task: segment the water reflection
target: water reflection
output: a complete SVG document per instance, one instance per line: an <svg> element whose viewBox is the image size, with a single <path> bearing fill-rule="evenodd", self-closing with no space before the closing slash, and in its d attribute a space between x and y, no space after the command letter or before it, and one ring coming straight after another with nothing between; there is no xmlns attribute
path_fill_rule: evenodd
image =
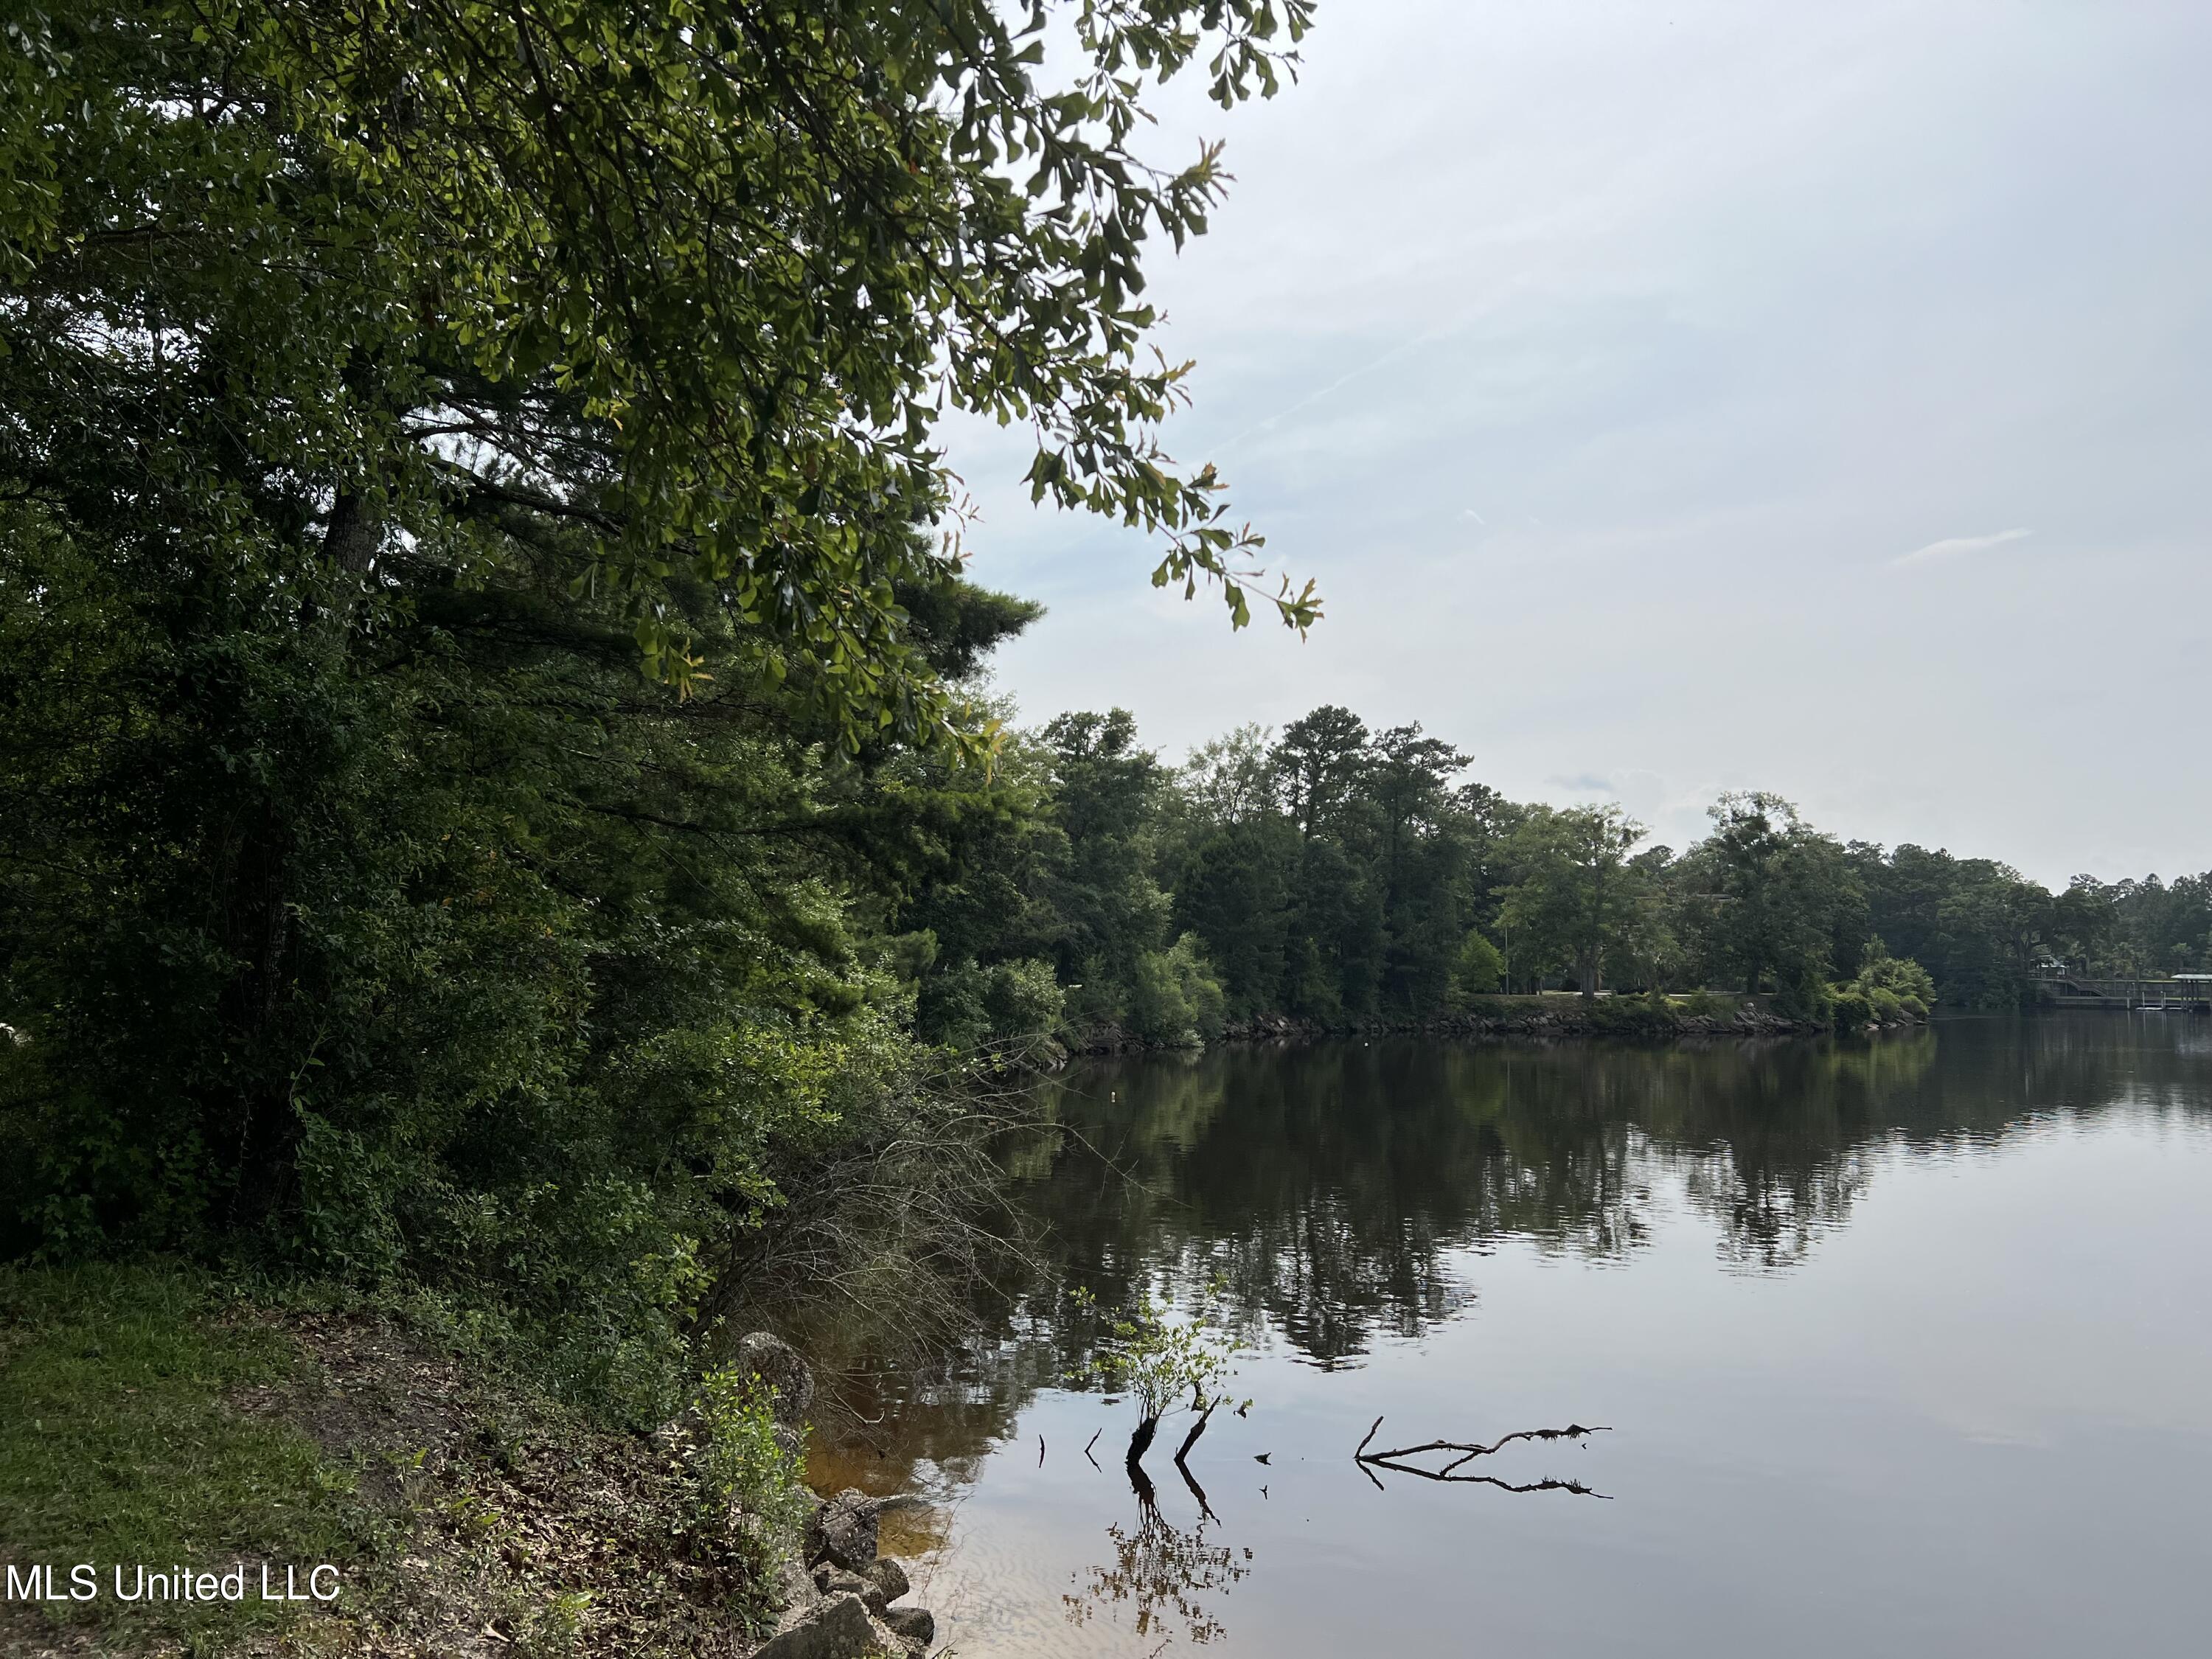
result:
<svg viewBox="0 0 2212 1659"><path fill-rule="evenodd" d="M1217 1279L1243 1339L1305 1367L1316 1382L1370 1364L1382 1345L1431 1336L1470 1308L1506 1246L1564 1261L1630 1265L1668 1238L1701 1232L1727 1273L1792 1279L1863 1210L1888 1173L1919 1159L1980 1158L2021 1131L2124 1111L2204 1119L2212 1025L2084 1017L1964 1023L1865 1043L1734 1042L1653 1049L1580 1044L1506 1048L1401 1041L1249 1049L1121 1062L1073 1074L1049 1088L1042 1125L1005 1150L1015 1200L1042 1228L1046 1269L1011 1299L978 1298L986 1335L923 1376L857 1368L837 1384L851 1412L816 1448L817 1483L957 1497L1033 1401L1056 1423L1053 1457L1072 1461L1096 1423L1069 1387L1091 1357L1097 1328L1067 1297L1079 1285L1110 1310L1149 1287L1173 1296ZM1249 1488L1218 1457L1205 1475L1232 1485L1176 1524L1142 1482L1133 1518L1107 1519L1128 1499L1118 1462L1104 1456L1083 1531L1105 1551L1060 1592L1066 1624L1058 1644L1033 1632L1018 1650L1105 1651L1073 1641L1094 1620L1145 1637L1216 1643L1224 1636L1223 1600L1252 1570L1253 1552L1225 1542L1217 1508L1249 1539L1277 1471L1252 1470ZM1565 1468L1517 1465L1491 1480L1485 1463L1485 1485L1559 1492ZM945 1534L942 1511L916 1547L933 1550ZM1527 1424L1442 1422L1490 1434Z"/></svg>
<svg viewBox="0 0 2212 1659"><path fill-rule="evenodd" d="M1080 1283L1110 1309L1152 1285L1187 1288L1219 1278L1241 1337L1280 1340L1322 1370L1357 1362L1378 1337L1413 1338L1463 1309L1474 1293L1457 1261L1511 1238L1594 1259L1626 1257L1647 1240L1662 1180L1713 1224L1716 1250L1731 1266L1787 1270L1848 1218L1866 1189L1869 1151L1898 1140L1919 1152L1971 1147L2052 1112L2088 1115L2127 1103L2189 1109L2212 1031L2174 1020L2117 1043L2112 1016L1959 1023L1866 1042L1718 1042L1658 1049L1583 1043L1510 1048L1407 1040L1224 1049L1096 1066L1048 1086L1042 1125L1006 1147L1008 1176L1044 1236L1045 1279L1012 1300L979 1299L988 1336L925 1376L845 1373L842 1477L886 1491L922 1463L947 1478L1007 1429L1022 1401L1083 1367L1095 1329L1063 1294ZM888 1436L860 1431L895 1407L898 1424Z"/></svg>
<svg viewBox="0 0 2212 1659"><path fill-rule="evenodd" d="M1138 1639L1179 1635L1194 1644L1204 1644L1226 1634L1226 1626L1204 1598L1221 1595L1249 1574L1253 1552L1209 1540L1208 1526L1218 1523L1207 1510L1188 1530L1177 1528L1163 1516L1147 1482L1139 1488L1139 1516L1133 1528L1117 1522L1106 1528L1113 1559L1090 1569L1079 1589L1061 1597L1068 1622L1080 1627L1102 1613L1125 1620Z"/></svg>
<svg viewBox="0 0 2212 1659"><path fill-rule="evenodd" d="M1056 1257L1086 1274L1103 1299L1133 1293L1146 1280L1225 1273L1233 1302L1254 1329L1271 1329L1323 1369L1356 1360L1378 1335L1412 1337L1460 1310L1472 1292L1448 1263L1459 1249L1525 1237L1552 1249L1601 1257L1632 1252L1649 1234L1655 1176L1671 1170L1720 1226L1720 1249L1734 1261L1774 1267L1800 1258L1820 1230L1844 1220L1863 1182L1856 1148L1897 1127L1954 1133L1974 1120L1932 1116L1918 1092L1940 1050L1936 1035L1924 1031L1872 1045L1733 1044L1654 1050L1579 1045L1510 1049L1407 1041L1212 1053L1190 1059L1126 1065L1072 1079L1055 1103L1061 1133L1054 1150L1024 1149L1039 1212L1051 1218Z"/></svg>
<svg viewBox="0 0 2212 1659"><path fill-rule="evenodd" d="M1898 1140L1921 1152L1973 1146L2050 1113L2093 1114L2124 1103L2201 1102L2200 1031L2183 1024L2116 1045L2113 1027L2059 1018L1964 1023L1863 1042L1717 1042L1658 1049L1571 1043L1511 1048L1411 1041L1220 1050L1194 1057L1127 1062L1071 1078L1053 1103L1061 1133L1042 1132L1021 1151L1030 1204L1050 1223L1053 1256L1109 1301L1152 1280L1225 1272L1232 1300L1253 1331L1271 1330L1323 1369L1355 1361L1378 1336L1413 1337L1459 1311L1473 1292L1449 1265L1454 1253L1513 1238L1594 1258L1626 1256L1649 1236L1656 1182L1671 1176L1715 1226L1717 1251L1744 1267L1781 1270L1803 1260L1824 1232L1845 1224L1865 1189L1868 1151Z"/></svg>

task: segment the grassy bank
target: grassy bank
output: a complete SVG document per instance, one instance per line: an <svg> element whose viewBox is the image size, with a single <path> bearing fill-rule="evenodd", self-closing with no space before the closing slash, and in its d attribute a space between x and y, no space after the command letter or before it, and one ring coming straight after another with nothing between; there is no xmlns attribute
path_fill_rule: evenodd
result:
<svg viewBox="0 0 2212 1659"><path fill-rule="evenodd" d="M212 1567L240 1558L279 1563L334 1563L356 1577L379 1557L386 1525L362 1492L361 1471L350 1460L329 1456L300 1425L255 1404L281 1398L301 1382L302 1355L276 1328L244 1316L200 1279L170 1272L85 1267L64 1271L9 1273L0 1283L0 1544L9 1564L51 1563L63 1580L76 1563L94 1565L102 1591L95 1601L4 1606L11 1647L72 1636L112 1644L173 1643L195 1650L284 1629L295 1610L276 1601L129 1603L116 1601L110 1576L115 1565Z"/></svg>
<svg viewBox="0 0 2212 1659"><path fill-rule="evenodd" d="M711 1502L679 1441L598 1429L440 1324L434 1310L364 1309L293 1294L278 1304L191 1269L157 1266L6 1271L0 1280L0 1559L18 1567L52 1563L63 1595L76 1563L96 1567L100 1593L94 1601L0 1601L0 1651L15 1659L45 1654L187 1655L726 1654L745 1651L772 1601L767 1559ZM118 1601L111 1574L138 1567L222 1574L243 1563L244 1599ZM261 1564L281 1591L288 1565L304 1592L310 1568L328 1563L332 1601L263 1601Z"/></svg>

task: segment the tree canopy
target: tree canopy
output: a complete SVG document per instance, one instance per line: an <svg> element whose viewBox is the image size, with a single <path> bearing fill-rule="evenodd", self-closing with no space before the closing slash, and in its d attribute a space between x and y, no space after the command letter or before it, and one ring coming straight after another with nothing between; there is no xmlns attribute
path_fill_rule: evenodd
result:
<svg viewBox="0 0 2212 1659"><path fill-rule="evenodd" d="M1274 91L1310 20L1308 0L1151 0L1140 5L844 0L836 4L479 3L477 0L147 0L14 10L0 106L1 406L6 493L71 524L128 525L179 573L253 556L291 580L318 555L346 576L331 605L375 609L441 582L474 583L503 538L528 538L556 561L570 590L609 593L653 676L686 690L708 672L675 583L702 584L741 626L717 672L757 683L797 676L854 743L863 726L918 739L953 726L941 684L915 653L901 589L937 586L945 553L902 527L946 507L949 482L933 432L947 407L1030 425L1036 497L1112 516L1160 537L1157 582L1218 582L1238 624L1248 617L1259 537L1231 526L1212 470L1178 468L1162 451L1157 425L1181 397L1184 368L1147 355L1146 244L1199 234L1223 184L1217 146L1166 167L1139 152L1146 86L1200 65L1220 105ZM1318 607L1283 582L1277 613L1303 629ZM1072 44L1048 64L1043 43L1058 19Z"/></svg>

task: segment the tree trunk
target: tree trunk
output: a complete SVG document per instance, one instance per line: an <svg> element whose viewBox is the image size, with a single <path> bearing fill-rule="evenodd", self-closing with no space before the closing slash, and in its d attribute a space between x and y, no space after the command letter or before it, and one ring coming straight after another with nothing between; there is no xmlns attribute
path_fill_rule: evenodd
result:
<svg viewBox="0 0 2212 1659"><path fill-rule="evenodd" d="M1129 1469L1133 1473L1139 1471L1142 1460L1156 1434L1159 1419L1156 1413L1146 1417L1133 1434L1125 1461Z"/></svg>
<svg viewBox="0 0 2212 1659"><path fill-rule="evenodd" d="M216 921L224 949L234 964L217 1007L235 1066L237 1094L218 1085L222 1099L210 1103L210 1118L224 1127L210 1138L210 1149L230 1162L232 1223L247 1224L266 1218L288 1183L297 1135L288 1087L271 1072L269 1047L282 1018L292 969L292 921L284 890L289 836L276 803L264 801L221 854L214 876L221 911Z"/></svg>
<svg viewBox="0 0 2212 1659"><path fill-rule="evenodd" d="M349 575L366 576L380 546L383 525L380 517L370 511L358 495L343 490L336 494L325 532L324 549Z"/></svg>
<svg viewBox="0 0 2212 1659"><path fill-rule="evenodd" d="M228 1121L225 1135L210 1140L232 1159L231 1223L250 1225L264 1220L285 1202L292 1183L299 1132L289 1076L296 1056L276 1057L272 1051L291 996L297 951L286 878L295 834L282 805L266 799L222 848L214 876L221 908L220 937L235 967L222 996L221 1012L233 1053L246 1060L237 1071L240 1091L210 1115ZM386 521L360 493L341 489L335 494L324 532L324 550L343 572L356 580L368 577L382 544ZM317 621L335 651L343 653L356 608L349 599Z"/></svg>

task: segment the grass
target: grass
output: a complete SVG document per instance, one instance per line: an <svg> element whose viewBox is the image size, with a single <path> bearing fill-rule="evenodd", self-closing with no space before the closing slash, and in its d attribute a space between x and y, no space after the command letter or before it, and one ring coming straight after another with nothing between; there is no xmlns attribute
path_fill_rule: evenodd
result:
<svg viewBox="0 0 2212 1659"><path fill-rule="evenodd" d="M241 1408L251 1390L284 1384L301 1362L282 1333L236 1316L211 1281L162 1267L84 1267L65 1269L0 1269L0 1559L26 1563L94 1564L103 1589L97 1601L3 1609L9 1615L176 1638L188 1651L205 1651L296 1616L285 1604L258 1600L122 1603L112 1597L114 1565L220 1571L243 1559L256 1591L259 1564L356 1564L371 1552L375 1527L350 1469L331 1461L297 1426Z"/></svg>
<svg viewBox="0 0 2212 1659"><path fill-rule="evenodd" d="M240 1282L161 1263L0 1271L0 1562L52 1565L64 1592L76 1563L97 1567L103 1594L88 1601L0 1601L0 1655L95 1654L143 1659L258 1659L340 1653L439 1659L492 1642L517 1659L664 1659L725 1649L775 1601L776 1567L754 1525L732 1525L727 1498L755 1518L773 1509L763 1470L738 1483L707 1481L698 1436L680 1425L650 1437L596 1423L544 1392L544 1380L489 1364L481 1322L441 1306L343 1295L329 1285ZM248 1600L118 1602L111 1577L116 1564L222 1574L242 1562ZM341 1595L332 1603L262 1601L262 1563L276 1569L338 1565Z"/></svg>

